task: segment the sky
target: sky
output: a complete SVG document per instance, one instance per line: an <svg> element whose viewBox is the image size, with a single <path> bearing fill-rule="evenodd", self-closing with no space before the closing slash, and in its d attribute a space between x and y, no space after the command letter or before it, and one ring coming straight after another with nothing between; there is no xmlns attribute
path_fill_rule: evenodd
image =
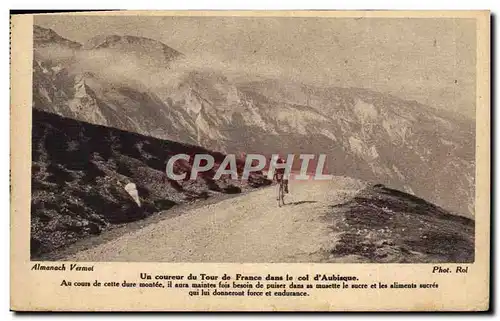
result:
<svg viewBox="0 0 500 321"><path fill-rule="evenodd" d="M392 94L404 99L413 100L437 108L460 113L472 118L475 114L476 50L475 20L470 19L432 18L348 18L256 17L238 17L102 16L39 15L35 17L35 24L52 29L65 38L83 43L96 36L113 34L139 36L158 40L186 55L211 55L220 61L256 69L268 68L266 74L293 75L291 80L321 86L360 87Z"/></svg>

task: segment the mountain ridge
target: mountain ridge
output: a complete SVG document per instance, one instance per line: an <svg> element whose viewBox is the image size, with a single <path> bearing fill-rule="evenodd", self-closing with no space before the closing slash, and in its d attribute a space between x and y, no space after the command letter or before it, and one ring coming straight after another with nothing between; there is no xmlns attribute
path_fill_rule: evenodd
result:
<svg viewBox="0 0 500 321"><path fill-rule="evenodd" d="M327 167L331 172L378 182L416 194L454 211L474 213L474 123L425 106L415 101L408 101L366 89L333 87L325 88L274 80L232 82L223 72L198 70L185 73L174 87L158 84L157 88L118 83L100 78L84 77L89 88L87 97L74 97L77 76L71 75L71 65L62 64L55 73L48 68L34 68L34 107L84 121L88 121L139 133L205 147L226 153L324 153L328 155ZM56 98L50 102L43 98L46 91ZM175 70L175 65L162 71L166 76Z"/></svg>
<svg viewBox="0 0 500 321"><path fill-rule="evenodd" d="M80 43L66 39L66 38L62 37L53 30L49 28L45 28L37 25L33 25L33 41L36 46L40 46L57 44L73 49L79 49L83 46Z"/></svg>
<svg viewBox="0 0 500 321"><path fill-rule="evenodd" d="M94 50L105 49L116 50L124 52L134 53L140 57L143 55L154 56L159 64L166 64L175 59L183 56L181 53L159 41L150 38L125 35L101 35L91 38L83 47L85 50Z"/></svg>

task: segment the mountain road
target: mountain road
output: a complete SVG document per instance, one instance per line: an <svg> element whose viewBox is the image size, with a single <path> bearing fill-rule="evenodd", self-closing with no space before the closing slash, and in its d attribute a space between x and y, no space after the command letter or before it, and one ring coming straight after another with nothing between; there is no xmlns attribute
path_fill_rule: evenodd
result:
<svg viewBox="0 0 500 321"><path fill-rule="evenodd" d="M290 181L290 194L285 196L285 206L278 207L276 199L276 185L265 188L217 203L189 210L182 215L166 219L87 250L75 254L67 259L78 261L201 262L249 262L253 263L292 262L321 262L326 260L328 251L334 246L335 235L330 227L334 223L335 215L330 215L326 218L325 214L333 211L332 206L346 201L354 196L364 186L361 182L343 177L335 177L330 181Z"/></svg>

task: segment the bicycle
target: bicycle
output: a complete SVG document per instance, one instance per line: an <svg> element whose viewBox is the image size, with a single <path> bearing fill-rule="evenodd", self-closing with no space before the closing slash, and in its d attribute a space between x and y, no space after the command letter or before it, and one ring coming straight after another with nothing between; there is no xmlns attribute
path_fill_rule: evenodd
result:
<svg viewBox="0 0 500 321"><path fill-rule="evenodd" d="M278 207L284 206L285 205L284 198L284 187L283 180L282 178L279 182L278 187L278 197L277 199L278 203Z"/></svg>

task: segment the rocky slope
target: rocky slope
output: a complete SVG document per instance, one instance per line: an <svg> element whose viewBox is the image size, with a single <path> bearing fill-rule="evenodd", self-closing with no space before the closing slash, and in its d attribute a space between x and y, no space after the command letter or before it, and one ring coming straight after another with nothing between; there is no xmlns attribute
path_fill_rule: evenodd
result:
<svg viewBox="0 0 500 321"><path fill-rule="evenodd" d="M199 147L162 140L116 129L91 124L69 119L33 109L31 232L31 252L33 258L71 243L86 236L98 234L114 225L141 219L160 211L169 209L178 204L187 203L221 194L233 194L270 184L261 174L252 174L248 181L231 180L227 175L216 181L212 179L214 171L201 174L193 181L174 181L167 179L165 172L166 161L173 155L179 153L210 153L216 160L215 171L223 158L223 154L211 152ZM140 200L140 207L124 189L128 183L136 184ZM190 173L191 163L176 163L176 171ZM243 163L238 160L238 167L241 173Z"/></svg>
<svg viewBox="0 0 500 321"><path fill-rule="evenodd" d="M198 70L183 69L179 77L175 61L182 56L167 46L156 41L123 36L102 36L93 40L90 45L76 49L79 53L60 59L46 59L46 40L42 47L35 41L33 104L35 108L81 120L114 127L160 138L197 145L222 152L293 153L326 153L329 172L381 183L417 195L453 211L474 214L475 140L475 128L474 121L441 112L413 101L406 101L393 96L357 88L329 88L293 83L282 80L232 80L223 72L206 68ZM139 70L133 81L120 81L130 76L112 66L120 63L115 62L103 67L108 73L100 73L94 68L82 68L88 64L81 56L99 57L103 49L109 55L119 57L130 54L137 58L131 66ZM66 41L52 35L53 31L45 31L50 35L38 38L51 39L58 46L76 47ZM148 75L140 72L149 70L152 60L157 68ZM155 79L170 79L170 74L176 81L162 82Z"/></svg>
<svg viewBox="0 0 500 321"><path fill-rule="evenodd" d="M474 262L475 232L475 221L469 217L458 216L415 196L380 185L366 187L349 201L332 206L327 218L342 217L340 221L331 228L340 233L337 242L331 251L331 256L364 262L389 263L393 262L406 263L445 262Z"/></svg>

